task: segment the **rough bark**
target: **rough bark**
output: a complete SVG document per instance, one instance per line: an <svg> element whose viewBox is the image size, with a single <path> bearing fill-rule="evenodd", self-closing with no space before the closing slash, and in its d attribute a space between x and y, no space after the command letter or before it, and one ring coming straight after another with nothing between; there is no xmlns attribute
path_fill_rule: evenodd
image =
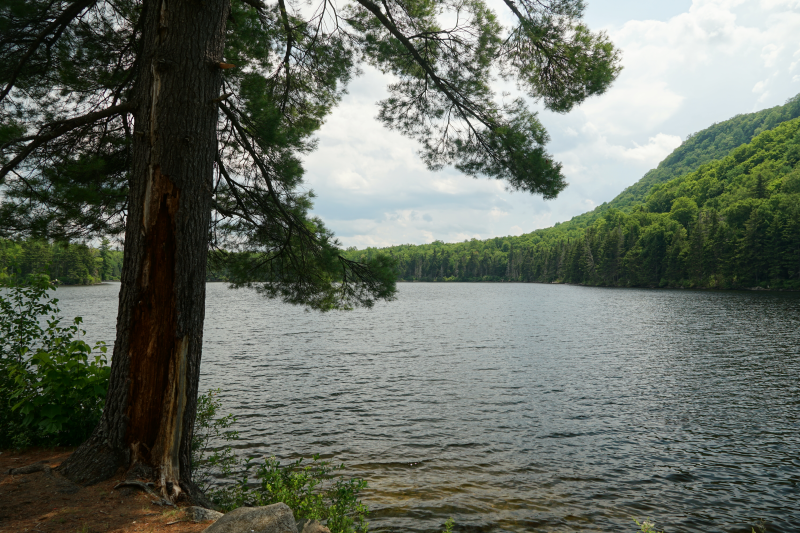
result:
<svg viewBox="0 0 800 533"><path fill-rule="evenodd" d="M191 491L190 446L196 407L204 319L205 277L213 168L217 147L216 132L218 109L213 100L219 96L226 21L230 7L229 0L146 0L143 12L143 34L135 94L133 164L116 337L108 395L102 419L92 436L59 468L63 474L77 483L90 484L114 475L119 469L140 465L152 468L163 495L174 501L182 491Z"/></svg>

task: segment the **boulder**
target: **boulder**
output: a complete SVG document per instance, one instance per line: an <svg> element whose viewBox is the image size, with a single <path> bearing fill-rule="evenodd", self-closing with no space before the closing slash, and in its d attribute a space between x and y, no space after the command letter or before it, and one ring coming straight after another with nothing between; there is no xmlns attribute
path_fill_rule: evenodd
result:
<svg viewBox="0 0 800 533"><path fill-rule="evenodd" d="M323 525L319 522L315 520L304 519L297 522L297 529L299 533L331 533L330 529Z"/></svg>
<svg viewBox="0 0 800 533"><path fill-rule="evenodd" d="M211 520L215 521L224 516L223 513L197 506L193 506L185 509L186 516L191 520L195 522L201 522Z"/></svg>
<svg viewBox="0 0 800 533"><path fill-rule="evenodd" d="M203 531L206 533L298 533L292 510L284 502L261 507L240 507L226 514Z"/></svg>

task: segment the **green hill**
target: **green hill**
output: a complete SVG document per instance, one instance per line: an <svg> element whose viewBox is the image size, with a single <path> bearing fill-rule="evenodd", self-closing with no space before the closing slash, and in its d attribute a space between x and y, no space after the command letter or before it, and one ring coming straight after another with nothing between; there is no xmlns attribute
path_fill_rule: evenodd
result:
<svg viewBox="0 0 800 533"><path fill-rule="evenodd" d="M734 148L750 142L757 135L789 120L800 117L800 93L790 99L783 105L748 114L741 114L723 122L715 124L701 131L687 136L686 140L655 168L649 171L637 182L624 190L610 202L602 204L593 210L574 217L564 224L574 224L580 227L586 227L597 219L607 208L615 208L628 212L636 205L643 202L652 187L697 169L703 164L727 156Z"/></svg>
<svg viewBox="0 0 800 533"><path fill-rule="evenodd" d="M781 106L753 114L741 115L695 134L653 170L611 202L562 224L521 236L448 244L438 241L428 245L405 245L381 249L349 250L348 257L358 259L385 252L397 258L399 280L568 282L615 286L746 287L758 286L800 289L800 121L800 95Z"/></svg>

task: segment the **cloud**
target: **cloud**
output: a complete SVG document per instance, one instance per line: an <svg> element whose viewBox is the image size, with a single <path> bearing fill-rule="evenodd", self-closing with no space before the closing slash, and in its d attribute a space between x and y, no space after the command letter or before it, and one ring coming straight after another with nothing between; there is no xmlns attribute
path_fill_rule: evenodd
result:
<svg viewBox="0 0 800 533"><path fill-rule="evenodd" d="M350 190L360 190L369 188L369 182L356 172L351 169L341 169L341 170L333 172L333 180L336 185L342 188Z"/></svg>
<svg viewBox="0 0 800 533"><path fill-rule="evenodd" d="M795 9L800 9L800 0L761 0L761 6L765 9L774 9L778 8Z"/></svg>
<svg viewBox="0 0 800 533"><path fill-rule="evenodd" d="M682 139L678 136L659 133L655 136L649 138L648 143L644 145L640 145L634 142L634 147L630 148L626 148L622 146L609 146L609 152L621 159L641 162L645 162L650 166L655 166L675 149L682 144Z"/></svg>
<svg viewBox="0 0 800 533"><path fill-rule="evenodd" d="M669 16L647 16L645 4L635 8L643 20L627 20L624 8L615 13L589 2L588 11L603 9L609 37L622 50L623 72L607 94L591 98L580 107L565 115L540 110L540 118L553 138L547 149L561 163L569 186L555 201L544 201L539 197L505 191L503 182L465 177L453 169L430 173L418 157L419 144L383 127L375 119L377 108L375 102L386 96L385 86L390 79L370 67L350 85L349 92L319 132L319 149L306 157L307 185L318 193L314 210L347 246L384 246L393 244L450 241L524 233L568 219L615 197L675 149L686 135L738 114L780 104L798 91L800 56L800 0L694 0L684 12L670 11Z"/></svg>
<svg viewBox="0 0 800 533"><path fill-rule="evenodd" d="M768 84L769 80L763 80L756 83L752 90L753 93L757 93L758 94L763 93L766 89L766 85Z"/></svg>
<svg viewBox="0 0 800 533"><path fill-rule="evenodd" d="M770 68L776 66L780 53L784 48L784 46L779 46L775 44L771 43L762 48L761 57L764 62L764 66Z"/></svg>

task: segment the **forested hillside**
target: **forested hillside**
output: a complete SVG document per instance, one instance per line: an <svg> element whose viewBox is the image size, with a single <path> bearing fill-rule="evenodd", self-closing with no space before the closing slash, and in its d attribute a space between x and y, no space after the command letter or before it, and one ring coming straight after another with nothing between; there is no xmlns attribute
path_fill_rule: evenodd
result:
<svg viewBox="0 0 800 533"><path fill-rule="evenodd" d="M642 179L654 184L640 202L635 201L641 187L631 187L612 203L584 218L526 235L450 244L439 242L418 246L407 245L381 249L397 259L400 280L567 282L611 286L659 286L716 288L759 287L800 289L800 119L785 120L772 129L765 127L785 115L786 108L797 115L797 96L784 107L757 114L741 116L698 133ZM710 159L749 134L757 133L751 141L714 160ZM348 252L350 258L368 257L379 252L375 249ZM694 167L693 171L680 174L681 170Z"/></svg>
<svg viewBox="0 0 800 533"><path fill-rule="evenodd" d="M611 201L603 204L588 212L575 217L564 224L585 228L599 218L608 209L613 208L628 212L644 201L652 187L698 169L703 164L725 157L734 149L749 142L760 133L773 129L781 123L800 117L800 93L782 105L749 114L741 114L723 122L715 124L697 133L688 135L685 141L655 168L646 173L639 181L627 188Z"/></svg>
<svg viewBox="0 0 800 533"><path fill-rule="evenodd" d="M108 241L104 240L99 249L92 248L85 244L52 243L40 240L33 240L18 242L0 239L0 283L24 278L32 274L42 274L63 284L72 285L84 285L97 283L103 280L119 280L122 263L122 252L110 248Z"/></svg>

